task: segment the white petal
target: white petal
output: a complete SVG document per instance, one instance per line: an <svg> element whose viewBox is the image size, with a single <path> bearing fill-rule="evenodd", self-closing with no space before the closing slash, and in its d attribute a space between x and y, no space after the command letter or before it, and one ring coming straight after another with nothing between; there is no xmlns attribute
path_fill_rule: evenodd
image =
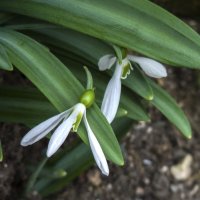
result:
<svg viewBox="0 0 200 200"><path fill-rule="evenodd" d="M103 70L109 69L113 66L116 61L116 57L110 54L106 55L105 55L99 59L98 64L100 72L101 71L105 71Z"/></svg>
<svg viewBox="0 0 200 200"><path fill-rule="evenodd" d="M78 104L73 107L73 109L74 109L68 118L62 122L60 126L56 129L51 138L48 145L47 153L47 157L49 157L53 155L59 148L64 142L68 135L73 125L76 121L78 115L81 113L83 114L85 111L85 107L82 103L81 105Z"/></svg>
<svg viewBox="0 0 200 200"><path fill-rule="evenodd" d="M118 66L117 64L115 72L113 76L109 82L106 89L102 103L101 108L101 110L104 115L107 119L110 124L114 119L117 112L117 111L119 104L121 92L121 76L122 68L119 64Z"/></svg>
<svg viewBox="0 0 200 200"><path fill-rule="evenodd" d="M108 176L109 174L109 170L107 162L104 154L99 143L96 138L88 123L86 116L86 112L85 111L84 117L84 121L88 135L88 137L91 148L94 158L98 166L101 170L103 174Z"/></svg>
<svg viewBox="0 0 200 200"><path fill-rule="evenodd" d="M167 72L165 67L160 63L154 60L148 58L136 56L129 55L128 58L128 59L133 61L139 64L140 66L147 75L151 77L158 78L166 77L167 76Z"/></svg>
<svg viewBox="0 0 200 200"><path fill-rule="evenodd" d="M64 117L69 114L70 110L65 111L57 115L52 117L41 123L32 129L22 138L21 143L22 146L27 146L32 144L36 142L46 136L51 130L55 128Z"/></svg>

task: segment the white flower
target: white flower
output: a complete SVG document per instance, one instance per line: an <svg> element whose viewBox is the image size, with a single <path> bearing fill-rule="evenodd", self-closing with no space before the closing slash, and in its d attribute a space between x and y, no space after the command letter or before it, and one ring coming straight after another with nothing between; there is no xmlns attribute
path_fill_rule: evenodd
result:
<svg viewBox="0 0 200 200"><path fill-rule="evenodd" d="M105 55L99 59L98 65L100 71L105 71L103 70L109 69L115 64L116 66L115 71L112 77L107 86L102 103L101 108L102 113L104 114L110 124L114 119L119 105L119 104L121 93L121 79L125 79L129 75L131 70L133 70L132 66L130 62L131 61L132 61L138 64L144 72L147 75L151 77L158 78L166 77L167 73L165 67L160 63L154 60L148 58L130 55L127 55L120 64L118 60L117 59L114 55L107 54L109 55Z"/></svg>
<svg viewBox="0 0 200 200"><path fill-rule="evenodd" d="M53 134L52 135L48 145L47 153L47 157L49 157L53 155L59 148L64 142L72 128L76 132L83 116L84 125L85 124L88 135L89 142L95 160L98 166L101 170L103 174L107 175L109 174L109 170L107 162L104 154L99 143L90 127L86 117L86 107L83 103L79 103L77 104L71 108L57 115L52 117L41 123L29 131L23 138L21 142L22 147L23 146L27 146L32 144L36 142L44 137L57 126L57 127Z"/></svg>

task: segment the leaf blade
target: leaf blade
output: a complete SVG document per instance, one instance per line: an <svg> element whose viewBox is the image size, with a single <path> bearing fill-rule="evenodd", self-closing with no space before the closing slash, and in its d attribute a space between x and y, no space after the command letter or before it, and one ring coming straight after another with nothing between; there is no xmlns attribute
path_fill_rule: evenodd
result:
<svg viewBox="0 0 200 200"><path fill-rule="evenodd" d="M163 115L173 124L179 129L184 136L190 139L192 136L192 132L190 124L187 118L184 113L180 108L172 97L165 91L159 86L152 81L150 81L154 94L154 99L150 102L159 110L160 110Z"/></svg>

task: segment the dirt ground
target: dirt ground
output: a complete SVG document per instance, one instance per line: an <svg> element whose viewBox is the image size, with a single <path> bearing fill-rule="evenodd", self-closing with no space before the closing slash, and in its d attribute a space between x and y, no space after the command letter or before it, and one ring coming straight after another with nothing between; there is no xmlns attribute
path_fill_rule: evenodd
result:
<svg viewBox="0 0 200 200"><path fill-rule="evenodd" d="M191 121L193 130L193 138L190 140L185 139L160 113L153 108L149 110L152 117L152 121L148 123L139 123L131 129L122 141L122 147L126 162L123 167L114 166L110 162L110 177L102 177L96 167L91 168L71 183L62 191L57 194L47 198L49 200L89 200L122 200L196 200L200 200L200 136L199 132L200 128L200 106L199 102L200 96L200 74L193 70L183 69L173 69L169 66L168 71L168 78L160 82L175 98L184 109ZM43 143L33 145L27 152L19 145L22 136L29 129L19 124L0 123L0 137L3 143L4 155L4 162L0 164L0 200L18 200L23 187L28 177L26 166L26 161L31 159L33 163L37 163L38 159L36 154L37 150L42 148ZM1 73L0 84L7 83L12 84L16 83L13 77L20 80L20 84L30 84L17 72L10 74L4 72ZM29 198L32 200L40 200L42 199L38 194L34 194ZM173 175L173 170L178 170L178 175ZM196 24L195 20L190 23Z"/></svg>

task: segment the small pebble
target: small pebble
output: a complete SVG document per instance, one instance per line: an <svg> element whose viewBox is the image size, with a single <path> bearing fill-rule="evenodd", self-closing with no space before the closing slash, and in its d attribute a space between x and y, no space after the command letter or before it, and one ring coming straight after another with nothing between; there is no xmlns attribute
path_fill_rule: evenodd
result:
<svg viewBox="0 0 200 200"><path fill-rule="evenodd" d="M182 161L176 165L172 166L170 170L172 175L173 175L174 178L178 181L182 181L187 180L190 176L192 171L191 169L191 165L193 161L193 159L191 155L187 154L183 159L184 160L180 160Z"/></svg>
<svg viewBox="0 0 200 200"><path fill-rule="evenodd" d="M144 159L143 162L144 165L151 166L152 165L152 161L148 159Z"/></svg>
<svg viewBox="0 0 200 200"><path fill-rule="evenodd" d="M136 195L144 195L144 189L141 187L137 187L136 190Z"/></svg>
<svg viewBox="0 0 200 200"><path fill-rule="evenodd" d="M102 183L102 181L101 176L99 171L95 170L95 171L91 173L91 171L88 175L88 179L91 184L97 187Z"/></svg>
<svg viewBox="0 0 200 200"><path fill-rule="evenodd" d="M168 172L169 169L168 166L162 166L162 168L160 170L161 173L165 173Z"/></svg>

